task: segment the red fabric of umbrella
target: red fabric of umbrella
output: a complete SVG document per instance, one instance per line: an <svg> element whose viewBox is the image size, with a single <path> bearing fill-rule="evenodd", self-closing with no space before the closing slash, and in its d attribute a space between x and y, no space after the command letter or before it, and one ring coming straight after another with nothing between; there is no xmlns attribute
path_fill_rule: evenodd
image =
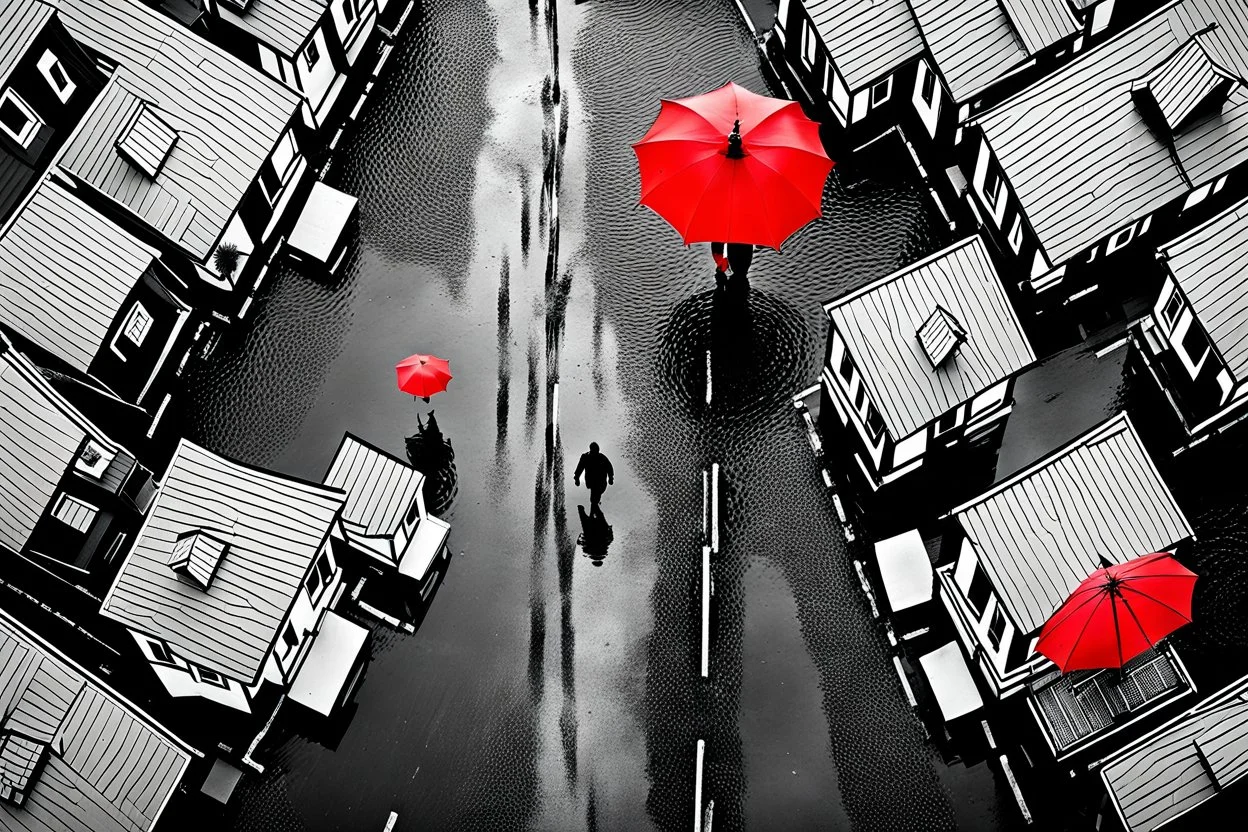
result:
<svg viewBox="0 0 1248 832"><path fill-rule="evenodd" d="M1042 628L1036 650L1057 664L1063 672L1087 669L1118 668L1191 620L1191 605L1196 575L1176 561L1172 554L1164 552L1142 556L1122 564L1099 569L1083 581Z"/></svg>
<svg viewBox="0 0 1248 832"><path fill-rule="evenodd" d="M427 399L434 394L444 391L448 383L453 377L449 369L449 361L430 355L415 354L398 363L396 367L399 388L404 392Z"/></svg>
<svg viewBox="0 0 1248 832"><path fill-rule="evenodd" d="M686 244L711 241L759 244L778 249L788 236L821 214L821 198L826 177L833 165L820 142L818 125L805 117L798 103L760 96L731 82L720 89L696 97L662 101L660 114L648 133L632 147L638 158L641 177L641 203L653 209L677 230Z"/></svg>

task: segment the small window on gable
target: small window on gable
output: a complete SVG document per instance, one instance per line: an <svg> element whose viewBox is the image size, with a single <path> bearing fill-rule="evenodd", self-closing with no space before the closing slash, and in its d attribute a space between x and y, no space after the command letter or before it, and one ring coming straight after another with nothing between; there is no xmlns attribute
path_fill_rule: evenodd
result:
<svg viewBox="0 0 1248 832"><path fill-rule="evenodd" d="M921 88L921 98L926 104L930 105L934 102L936 90L936 75L924 66L924 75Z"/></svg>
<svg viewBox="0 0 1248 832"><path fill-rule="evenodd" d="M357 4L358 0L343 0L342 7L345 19L349 23L354 22L358 14Z"/></svg>
<svg viewBox="0 0 1248 832"><path fill-rule="evenodd" d="M37 65L39 70L54 91L61 102L67 102L75 91L76 85L71 81L62 64L51 50L45 50Z"/></svg>
<svg viewBox="0 0 1248 832"><path fill-rule="evenodd" d="M222 688L228 688L229 684L226 678L217 672L197 666L196 670L200 680L203 683Z"/></svg>
<svg viewBox="0 0 1248 832"><path fill-rule="evenodd" d="M868 404L865 422L866 429L873 442L878 440L884 432L885 428L882 418L873 404Z"/></svg>
<svg viewBox="0 0 1248 832"><path fill-rule="evenodd" d="M289 622L283 632L282 639L287 652L297 646L299 642L298 636L293 625Z"/></svg>
<svg viewBox="0 0 1248 832"><path fill-rule="evenodd" d="M1209 342L1197 321L1193 319L1182 339L1181 345L1188 358L1193 369L1193 377L1198 374L1211 349Z"/></svg>
<svg viewBox="0 0 1248 832"><path fill-rule="evenodd" d="M870 105L873 109L887 102L891 96L892 83L893 79L891 76L871 87L870 94Z"/></svg>
<svg viewBox="0 0 1248 832"><path fill-rule="evenodd" d="M314 565L311 569L305 581L305 590L314 606L322 595L333 574L332 566L329 561L327 553L322 552Z"/></svg>
<svg viewBox="0 0 1248 832"><path fill-rule="evenodd" d="M989 207L995 210L998 206L1003 188L1003 180L999 170L994 163L989 163L984 180L983 193L986 202Z"/></svg>
<svg viewBox="0 0 1248 832"><path fill-rule="evenodd" d="M938 418L933 435L940 436L952 430L958 426L960 407L945 413Z"/></svg>
<svg viewBox="0 0 1248 832"><path fill-rule="evenodd" d="M160 641L149 640L148 645L152 656L155 661L166 664L175 664L173 656L167 645Z"/></svg>
<svg viewBox="0 0 1248 832"><path fill-rule="evenodd" d="M1006 626L1006 619L999 603L992 614L987 634L989 642L994 651L1000 649Z"/></svg>
<svg viewBox="0 0 1248 832"><path fill-rule="evenodd" d="M839 368L839 373L846 382L851 382L854 374L854 364L847 348L843 353Z"/></svg>
<svg viewBox="0 0 1248 832"><path fill-rule="evenodd" d="M865 388L864 385L860 384L856 393L854 403L855 409L861 412L863 406L866 400Z"/></svg>
<svg viewBox="0 0 1248 832"><path fill-rule="evenodd" d="M29 147L42 123L32 108L12 89L6 89L0 96L0 128L11 138L24 148Z"/></svg>
<svg viewBox="0 0 1248 832"><path fill-rule="evenodd" d="M98 510L94 506L64 493L55 507L53 514L57 519L79 532L86 532L90 527L96 516Z"/></svg>
<svg viewBox="0 0 1248 832"><path fill-rule="evenodd" d="M122 329L122 334L132 343L137 346L141 346L150 330L153 320L151 316L140 302L136 302L128 314Z"/></svg>
<svg viewBox="0 0 1248 832"><path fill-rule="evenodd" d="M976 564L969 589L966 596L969 605L976 616L982 616L991 593L991 586L988 577L980 565Z"/></svg>
<svg viewBox="0 0 1248 832"><path fill-rule="evenodd" d="M1170 297L1164 306L1162 312L1162 319L1168 330L1173 330L1183 306L1182 298L1177 288L1172 291Z"/></svg>
<svg viewBox="0 0 1248 832"><path fill-rule="evenodd" d="M419 498L417 495L412 501L405 518L405 525L410 527L417 521L419 514Z"/></svg>
<svg viewBox="0 0 1248 832"><path fill-rule="evenodd" d="M808 68L813 69L817 56L818 42L813 25L809 22L805 22L803 29L803 37L802 41L803 53L803 58Z"/></svg>
<svg viewBox="0 0 1248 832"><path fill-rule="evenodd" d="M319 49L315 38L308 43L304 53L306 67L310 70L314 68L319 59Z"/></svg>

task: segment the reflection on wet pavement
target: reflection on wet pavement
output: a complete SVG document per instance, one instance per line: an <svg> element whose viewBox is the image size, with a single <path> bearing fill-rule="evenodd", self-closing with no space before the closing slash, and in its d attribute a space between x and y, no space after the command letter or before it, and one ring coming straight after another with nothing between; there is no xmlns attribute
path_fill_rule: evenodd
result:
<svg viewBox="0 0 1248 832"><path fill-rule="evenodd" d="M449 519L456 556L415 635L374 627L373 655L351 724L334 751L290 731L266 742L267 775L245 780L234 828L372 829L397 810L403 829L686 829L692 805L694 741L708 740L707 789L715 801L715 829L772 828L782 819L820 828L951 827L965 787L990 808L999 799L992 779L944 780L896 681L882 638L872 624L789 398L816 377L826 330L819 303L937 248L947 233L914 178L830 177L823 220L798 233L782 252L758 252L743 305L716 298L706 246L685 247L661 220L639 207L631 146L657 113L658 98L700 93L730 78L762 92L757 51L731 0L560 2L558 75L550 63L555 31L547 0L429 0L420 3L379 95L336 161L330 182L360 196L360 239L339 281L331 286L286 273L275 276L246 333L220 347L210 366L191 381L193 406L184 416L192 437L218 450L304 477L320 478L345 429L398 453L432 408L394 390L393 361L416 350L450 357L456 380L433 404L455 451ZM716 627L709 685L697 670L701 471L715 461L725 470L725 543L716 563ZM614 460L617 481L602 500L611 538L605 547L587 532L588 496L573 486L564 459L593 440ZM705 403L709 349L712 401Z"/></svg>

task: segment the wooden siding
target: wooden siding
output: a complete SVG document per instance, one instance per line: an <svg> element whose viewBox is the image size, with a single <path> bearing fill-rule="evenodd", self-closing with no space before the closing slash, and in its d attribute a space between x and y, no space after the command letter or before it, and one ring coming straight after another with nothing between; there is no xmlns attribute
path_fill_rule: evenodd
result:
<svg viewBox="0 0 1248 832"><path fill-rule="evenodd" d="M33 0L0 0L0 89L6 85L10 74L23 59L38 36L53 14L53 9L44 3Z"/></svg>

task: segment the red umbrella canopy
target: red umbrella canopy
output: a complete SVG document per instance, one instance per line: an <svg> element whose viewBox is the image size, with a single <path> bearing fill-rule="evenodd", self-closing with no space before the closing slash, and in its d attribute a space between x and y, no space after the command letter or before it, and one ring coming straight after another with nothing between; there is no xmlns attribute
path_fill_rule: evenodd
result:
<svg viewBox="0 0 1248 832"><path fill-rule="evenodd" d="M648 133L632 147L638 158L641 177L641 201L669 222L681 235L686 244L711 241L759 244L778 249L787 237L820 214L824 182L833 165L823 148L816 123L806 118L798 103L757 95L731 82L719 89L696 97L662 101L660 114Z"/></svg>
<svg viewBox="0 0 1248 832"><path fill-rule="evenodd" d="M1196 575L1176 561L1172 555L1164 552L1142 556L1122 564L1099 569L1084 580L1042 628L1036 650L1057 664L1062 671L1120 667L1183 625L1191 622L1191 604Z"/></svg>
<svg viewBox="0 0 1248 832"><path fill-rule="evenodd" d="M415 354L398 363L396 367L399 389L409 394L425 398L445 390L452 377L447 360L431 355Z"/></svg>

